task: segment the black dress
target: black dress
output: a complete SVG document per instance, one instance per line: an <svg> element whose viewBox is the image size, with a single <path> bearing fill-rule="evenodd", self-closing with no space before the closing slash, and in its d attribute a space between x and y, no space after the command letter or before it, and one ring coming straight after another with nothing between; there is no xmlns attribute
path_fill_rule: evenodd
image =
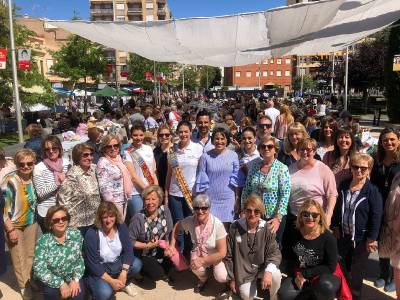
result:
<svg viewBox="0 0 400 300"><path fill-rule="evenodd" d="M166 178L168 169L168 165L167 152L163 152L160 146L158 146L153 150L157 169L157 174L159 185L160 187L164 189L165 187Z"/></svg>

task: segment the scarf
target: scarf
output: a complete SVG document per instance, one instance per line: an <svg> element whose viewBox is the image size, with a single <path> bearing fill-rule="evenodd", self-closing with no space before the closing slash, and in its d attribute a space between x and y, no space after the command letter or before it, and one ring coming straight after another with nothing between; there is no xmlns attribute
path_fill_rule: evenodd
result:
<svg viewBox="0 0 400 300"><path fill-rule="evenodd" d="M128 200L130 198L133 190L133 185L132 183L130 174L128 170L124 164L120 155L119 156L118 154L116 158L112 158L106 155L105 154L106 159L119 168L122 173L123 177L123 187L125 196Z"/></svg>
<svg viewBox="0 0 400 300"><path fill-rule="evenodd" d="M203 230L201 230L201 224L196 220L198 219L194 218L195 233L196 239L196 245L194 250L193 250L198 257L203 257L208 256L208 250L206 245L207 241L210 237L213 231L214 223L214 217L210 214L208 218L207 222ZM192 259L194 259L193 256Z"/></svg>
<svg viewBox="0 0 400 300"><path fill-rule="evenodd" d="M160 240L162 240L166 234L167 230L167 223L165 215L165 210L163 205L161 205L157 210L157 215L154 219L150 218L144 213L143 212L144 219L145 235L146 241L151 241L149 242ZM154 248L147 253L147 255L151 256L155 256L157 253L157 248Z"/></svg>
<svg viewBox="0 0 400 300"><path fill-rule="evenodd" d="M54 178L56 185L60 185L61 183L60 178L63 173L63 159L61 158L59 158L55 161L53 161L47 158L46 157L43 161L43 162L48 169L53 172Z"/></svg>

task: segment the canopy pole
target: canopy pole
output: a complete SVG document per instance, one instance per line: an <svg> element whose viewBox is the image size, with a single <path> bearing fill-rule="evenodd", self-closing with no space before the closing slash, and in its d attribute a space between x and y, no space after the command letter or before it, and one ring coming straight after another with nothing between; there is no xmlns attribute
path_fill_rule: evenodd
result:
<svg viewBox="0 0 400 300"><path fill-rule="evenodd" d="M157 94L157 89L156 72L156 63L153 59L153 84L154 82L153 94L155 98L155 103L158 103Z"/></svg>
<svg viewBox="0 0 400 300"><path fill-rule="evenodd" d="M261 89L261 62L259 62L258 69L258 87L260 91Z"/></svg>
<svg viewBox="0 0 400 300"><path fill-rule="evenodd" d="M333 52L332 55L332 65L331 82L331 93L333 97L334 94L334 80L335 72L334 74L335 70L335 52Z"/></svg>
<svg viewBox="0 0 400 300"><path fill-rule="evenodd" d="M347 45L346 50L346 56L345 73L345 91L344 104L344 110L347 110L348 108L348 73L349 69L348 71L349 52L349 48Z"/></svg>
<svg viewBox="0 0 400 300"><path fill-rule="evenodd" d="M12 0L8 0L9 16L10 43L11 45L12 68L13 74L14 96L14 102L16 113L19 143L24 143L23 134L22 122L21 105L19 91L19 86L17 74L16 59L16 52L14 36L13 19L12 4Z"/></svg>
<svg viewBox="0 0 400 300"><path fill-rule="evenodd" d="M182 75L182 96L186 95L185 94L185 67L183 64Z"/></svg>

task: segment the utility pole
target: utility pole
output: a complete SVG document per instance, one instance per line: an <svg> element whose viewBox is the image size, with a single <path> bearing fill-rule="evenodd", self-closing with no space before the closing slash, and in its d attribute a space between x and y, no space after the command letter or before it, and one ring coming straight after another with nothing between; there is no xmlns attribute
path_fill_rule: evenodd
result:
<svg viewBox="0 0 400 300"><path fill-rule="evenodd" d="M185 94L185 71L184 73L185 69L185 66L183 66L182 73L182 96L186 95Z"/></svg>
<svg viewBox="0 0 400 300"><path fill-rule="evenodd" d="M21 144L24 140L23 137L22 118L21 109L21 105L19 91L19 86L17 74L16 57L16 52L14 36L13 17L12 0L8 0L9 16L10 43L11 45L12 68L13 74L14 96L14 102L16 113L17 124L19 141Z"/></svg>
<svg viewBox="0 0 400 300"><path fill-rule="evenodd" d="M347 110L348 106L348 70L349 52L349 48L347 45L346 50L346 57L345 74L345 89L344 106L344 110Z"/></svg>
<svg viewBox="0 0 400 300"><path fill-rule="evenodd" d="M334 94L334 84L335 68L335 52L333 52L332 55L332 65L331 82L331 93L333 97Z"/></svg>

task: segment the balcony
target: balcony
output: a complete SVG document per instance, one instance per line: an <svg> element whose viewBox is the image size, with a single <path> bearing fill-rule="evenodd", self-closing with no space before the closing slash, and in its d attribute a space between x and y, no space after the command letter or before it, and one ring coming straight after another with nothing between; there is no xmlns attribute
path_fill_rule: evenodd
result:
<svg viewBox="0 0 400 300"><path fill-rule="evenodd" d="M127 0L127 3L140 3L141 5L142 1L143 0Z"/></svg>
<svg viewBox="0 0 400 300"><path fill-rule="evenodd" d="M112 8L110 9L91 9L90 12L92 15L98 15L113 14L113 10Z"/></svg>
<svg viewBox="0 0 400 300"><path fill-rule="evenodd" d="M142 12L142 7L140 6L128 6L127 10L128 14L141 14Z"/></svg>

